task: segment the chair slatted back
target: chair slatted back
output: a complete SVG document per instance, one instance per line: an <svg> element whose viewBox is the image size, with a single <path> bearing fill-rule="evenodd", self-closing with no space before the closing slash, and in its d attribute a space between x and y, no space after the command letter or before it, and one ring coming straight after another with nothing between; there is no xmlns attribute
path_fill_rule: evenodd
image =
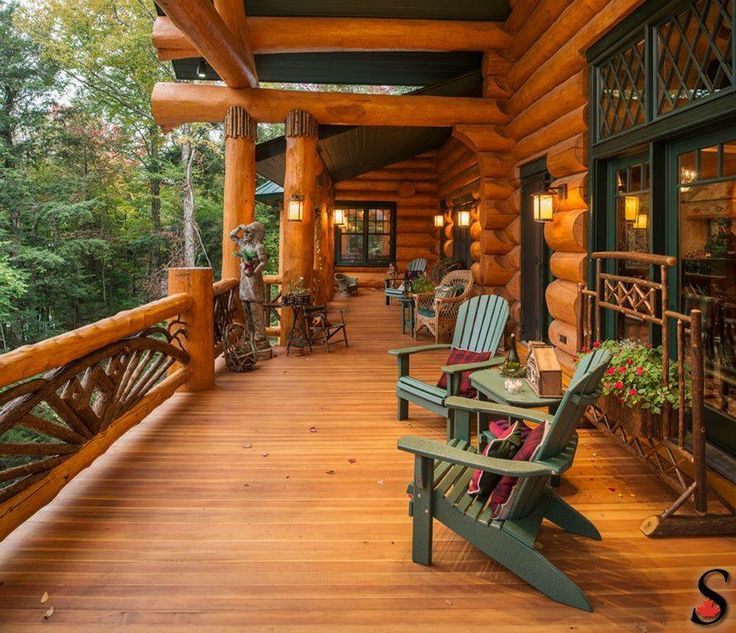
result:
<svg viewBox="0 0 736 633"><path fill-rule="evenodd" d="M600 395L599 385L603 376L611 361L611 354L606 350L598 350L581 360L544 438L537 451L534 461L546 460L562 456L571 464L575 451L569 451L569 455L565 454L578 424L584 413L587 406L597 401ZM534 510L543 492L548 480L548 476L526 478L517 484L518 490L506 518L520 518L526 516Z"/></svg>
<svg viewBox="0 0 736 633"><path fill-rule="evenodd" d="M504 298L497 295L481 295L472 298L462 303L459 310L452 343L454 348L475 352L490 352L491 356L495 355L504 332L509 313L509 304Z"/></svg>
<svg viewBox="0 0 736 633"><path fill-rule="evenodd" d="M407 269L408 272L417 272L421 273L425 271L427 266L427 260L424 258L416 258L409 262Z"/></svg>

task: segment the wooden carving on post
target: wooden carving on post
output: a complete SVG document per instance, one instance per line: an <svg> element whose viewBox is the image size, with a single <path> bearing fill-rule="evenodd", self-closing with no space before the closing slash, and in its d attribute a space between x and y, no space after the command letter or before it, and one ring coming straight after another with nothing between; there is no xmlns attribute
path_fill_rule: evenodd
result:
<svg viewBox="0 0 736 633"><path fill-rule="evenodd" d="M258 359L271 359L272 353L266 332L264 306L266 299L264 282L262 272L269 260L263 243L265 232L264 225L260 222L254 222L247 225L240 225L231 231L230 236L238 248L234 255L241 258L240 297L244 308L247 330L251 335Z"/></svg>

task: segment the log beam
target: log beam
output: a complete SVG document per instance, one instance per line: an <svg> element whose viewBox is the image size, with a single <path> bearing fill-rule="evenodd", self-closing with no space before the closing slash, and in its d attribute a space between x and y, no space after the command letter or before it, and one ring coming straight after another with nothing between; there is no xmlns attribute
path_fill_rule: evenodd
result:
<svg viewBox="0 0 736 633"><path fill-rule="evenodd" d="M229 107L236 105L242 107L259 122L270 123L283 122L291 110L300 109L312 115L320 124L343 125L376 125L436 127L450 127L457 123L497 125L507 123L509 119L493 100L462 97L443 97L412 95L376 95L326 92L310 92L245 88L237 90L220 86L196 84L157 83L152 93L152 112L157 123L166 131L188 122L219 122L223 120Z"/></svg>
<svg viewBox="0 0 736 633"><path fill-rule="evenodd" d="M233 33L212 4L206 0L156 0L159 6L179 29L187 35L196 49L207 61L229 87L234 88L256 87L259 83L251 52L244 47L241 38ZM221 121L224 117L224 112L217 118Z"/></svg>
<svg viewBox="0 0 736 633"><path fill-rule="evenodd" d="M399 19L282 17L251 17L247 21L247 34L254 54L338 52L370 52L425 51L438 52L504 50L513 42L511 37L498 22ZM190 38L167 17L157 17L153 27L153 42L161 60L199 57L199 51ZM235 32L232 20L220 11L225 22ZM218 0L217 4L233 4L224 0ZM242 0L234 2L242 7Z"/></svg>

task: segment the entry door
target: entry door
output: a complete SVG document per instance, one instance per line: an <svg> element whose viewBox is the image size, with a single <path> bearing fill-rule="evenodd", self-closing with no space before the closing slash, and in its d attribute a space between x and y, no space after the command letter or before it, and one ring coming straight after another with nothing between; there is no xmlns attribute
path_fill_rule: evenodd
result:
<svg viewBox="0 0 736 633"><path fill-rule="evenodd" d="M533 217L532 194L544 190L547 182L546 161L542 159L522 168L522 181L521 185L522 205L521 283L521 332L523 340L546 340L549 320L545 298L545 289L549 282L549 251L544 238L544 224L535 222Z"/></svg>

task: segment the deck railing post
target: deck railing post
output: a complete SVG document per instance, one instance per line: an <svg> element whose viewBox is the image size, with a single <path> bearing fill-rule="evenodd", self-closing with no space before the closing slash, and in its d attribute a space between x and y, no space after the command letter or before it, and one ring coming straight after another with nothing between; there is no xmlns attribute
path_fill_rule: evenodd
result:
<svg viewBox="0 0 736 633"><path fill-rule="evenodd" d="M169 268L168 273L168 294L185 293L193 298L192 308L180 315L180 319L186 324L187 336L182 343L192 358L188 367L192 372L189 380L182 386L181 391L201 391L209 389L214 386L214 359L213 273L211 268Z"/></svg>

